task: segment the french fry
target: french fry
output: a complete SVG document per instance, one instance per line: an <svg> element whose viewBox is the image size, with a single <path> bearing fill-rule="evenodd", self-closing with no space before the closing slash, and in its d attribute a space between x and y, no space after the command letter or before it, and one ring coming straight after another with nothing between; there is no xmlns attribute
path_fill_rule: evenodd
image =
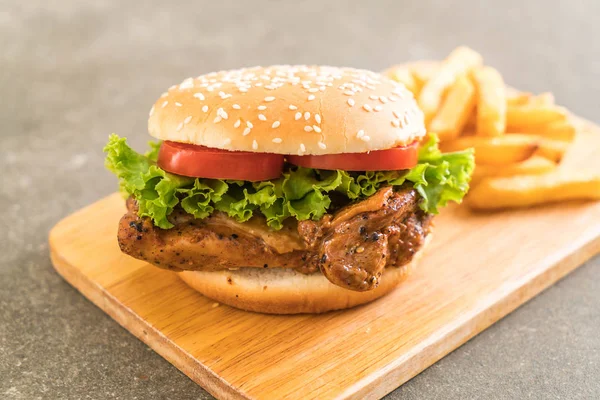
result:
<svg viewBox="0 0 600 400"><path fill-rule="evenodd" d="M533 95L531 93L523 92L518 92L508 95L506 100L508 106L522 106L527 105L529 101Z"/></svg>
<svg viewBox="0 0 600 400"><path fill-rule="evenodd" d="M538 135L544 138L556 140L569 142L573 142L575 138L576 134L576 128L571 122L567 120L568 121L557 121L544 125L535 126L527 127L526 130L528 132L521 132L524 133Z"/></svg>
<svg viewBox="0 0 600 400"><path fill-rule="evenodd" d="M475 87L468 77L462 76L451 86L440 108L431 122L428 129L437 133L441 141L457 138L463 130L467 121L475 108Z"/></svg>
<svg viewBox="0 0 600 400"><path fill-rule="evenodd" d="M570 143L565 141L551 139L531 134L522 134L510 133L502 137L505 138L509 138L515 142L530 143L537 143L537 149L535 150L535 154L548 159L556 163L560 162L565 152L569 149ZM478 163L479 161L477 158L477 149L476 152L476 159Z"/></svg>
<svg viewBox="0 0 600 400"><path fill-rule="evenodd" d="M549 92L545 92L536 96L530 100L530 103L537 105L554 105L555 103L555 99L553 94Z"/></svg>
<svg viewBox="0 0 600 400"><path fill-rule="evenodd" d="M409 91L413 92L417 96L419 87L411 71L407 65L399 65L389 69L385 72L388 77L397 82L404 84Z"/></svg>
<svg viewBox="0 0 600 400"><path fill-rule="evenodd" d="M543 138L540 142L540 146L536 152L536 154L546 158L556 163L560 163L564 155L568 149L571 144L568 142L557 140Z"/></svg>
<svg viewBox="0 0 600 400"><path fill-rule="evenodd" d="M473 50L466 47L458 47L450 53L450 54L442 63L439 68L431 78L424 85L418 97L418 102L425 115L426 121L430 121L432 119L439 107L445 90L452 85L459 76L465 74L474 67L478 66L482 64L482 59L481 55Z"/></svg>
<svg viewBox="0 0 600 400"><path fill-rule="evenodd" d="M600 200L600 174L592 172L586 172L571 170L557 170L550 173L539 175L523 175L508 177L487 178L474 187L467 198L467 204L474 209L495 209L521 207L526 207L545 203L572 200Z"/></svg>
<svg viewBox="0 0 600 400"><path fill-rule="evenodd" d="M507 130L518 131L528 127L537 126L553 123L559 121L565 121L567 118L567 110L561 107L550 105L542 105L530 104L532 105L518 106L511 106L507 107L507 113L506 117L507 123Z"/></svg>
<svg viewBox="0 0 600 400"><path fill-rule="evenodd" d="M521 92L514 95L507 97L507 106L524 106L529 104L536 105L555 105L555 100L553 94L549 92L545 92L540 94L536 96L531 93Z"/></svg>
<svg viewBox="0 0 600 400"><path fill-rule="evenodd" d="M471 181L471 185L474 186L485 178L494 177L502 177L518 175L531 175L547 173L555 169L557 165L548 159L534 154L533 156L524 161L517 163L499 166L487 165L478 164L475 169Z"/></svg>
<svg viewBox="0 0 600 400"><path fill-rule="evenodd" d="M478 136L464 136L457 139L441 143L440 145L443 151L454 151L466 149L471 147L475 149L475 158L477 165L504 165L516 163L523 161L532 156L539 147L540 138L532 135L518 135L506 135L494 137Z"/></svg>
<svg viewBox="0 0 600 400"><path fill-rule="evenodd" d="M498 71L493 68L488 66L473 69L473 79L477 88L477 102L476 131L477 135L494 136L502 135L506 129L506 95L505 84L502 77Z"/></svg>
<svg viewBox="0 0 600 400"><path fill-rule="evenodd" d="M438 70L440 66L440 62L434 61L421 60L409 64L409 67L420 89L425 85L425 83L433 77Z"/></svg>

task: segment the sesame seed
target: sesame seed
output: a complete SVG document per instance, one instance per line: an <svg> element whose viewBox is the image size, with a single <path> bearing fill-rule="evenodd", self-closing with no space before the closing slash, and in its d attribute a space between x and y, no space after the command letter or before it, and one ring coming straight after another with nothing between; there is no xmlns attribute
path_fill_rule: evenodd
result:
<svg viewBox="0 0 600 400"><path fill-rule="evenodd" d="M278 128L280 125L280 121L276 121L272 124L272 128Z"/></svg>
<svg viewBox="0 0 600 400"><path fill-rule="evenodd" d="M238 128L241 124L241 120L239 118L234 124L234 128Z"/></svg>
<svg viewBox="0 0 600 400"><path fill-rule="evenodd" d="M278 144L282 142L282 139L277 137L275 138L273 138L272 141L273 143L277 143Z"/></svg>
<svg viewBox="0 0 600 400"><path fill-rule="evenodd" d="M258 114L258 119L262 121L266 121L268 119L264 116L266 115L260 114Z"/></svg>
<svg viewBox="0 0 600 400"><path fill-rule="evenodd" d="M379 96L375 95L370 95L369 98L373 100L378 100L379 98Z"/></svg>
<svg viewBox="0 0 600 400"><path fill-rule="evenodd" d="M301 152L305 152L306 150L305 145L302 143L300 143L300 150Z"/></svg>
<svg viewBox="0 0 600 400"><path fill-rule="evenodd" d="M372 107L370 105L366 104L364 104L363 107L364 110L368 111L372 111Z"/></svg>
<svg viewBox="0 0 600 400"><path fill-rule="evenodd" d="M312 132L313 130L313 128L312 127L307 125L307 126L304 127L304 131L308 132Z"/></svg>
<svg viewBox="0 0 600 400"><path fill-rule="evenodd" d="M258 148L258 144L256 140L253 140L252 147L255 150L259 149Z"/></svg>
<svg viewBox="0 0 600 400"><path fill-rule="evenodd" d="M177 107L181 107L183 105L181 103L177 102L175 102L175 104Z"/></svg>
<svg viewBox="0 0 600 400"><path fill-rule="evenodd" d="M400 123L399 120L392 120L391 123L394 127L400 127Z"/></svg>
<svg viewBox="0 0 600 400"><path fill-rule="evenodd" d="M392 111L392 112L395 117L397 118L401 118L400 114L395 110Z"/></svg>
<svg viewBox="0 0 600 400"><path fill-rule="evenodd" d="M410 123L409 115L407 114L405 114L404 119L404 124L407 125Z"/></svg>
<svg viewBox="0 0 600 400"><path fill-rule="evenodd" d="M224 141L224 146L226 146L230 144L231 144L231 138L226 138Z"/></svg>
<svg viewBox="0 0 600 400"><path fill-rule="evenodd" d="M313 93L315 93L319 91L319 89L317 88L310 88L308 91L308 92Z"/></svg>
<svg viewBox="0 0 600 400"><path fill-rule="evenodd" d="M319 126L315 125L313 125L313 128L315 132L320 133L321 133L321 128Z"/></svg>
<svg viewBox="0 0 600 400"><path fill-rule="evenodd" d="M310 112L305 112L304 115L305 120L311 119L310 118Z"/></svg>
<svg viewBox="0 0 600 400"><path fill-rule="evenodd" d="M360 139L365 142L366 142L370 141L370 137L368 136L362 136Z"/></svg>
<svg viewBox="0 0 600 400"><path fill-rule="evenodd" d="M201 93L196 93L192 96L198 99L203 101L205 100L205 96Z"/></svg>
<svg viewBox="0 0 600 400"><path fill-rule="evenodd" d="M384 104L388 102L388 100L386 96L380 96L379 99L380 102Z"/></svg>
<svg viewBox="0 0 600 400"><path fill-rule="evenodd" d="M217 115L226 120L228 119L228 115L224 110L223 108L219 108L217 111Z"/></svg>
<svg viewBox="0 0 600 400"><path fill-rule="evenodd" d="M320 124L321 122L321 118L319 114L315 114L314 117L316 121L316 122Z"/></svg>
<svg viewBox="0 0 600 400"><path fill-rule="evenodd" d="M183 122L180 122L176 128L177 133L178 132L182 129L183 125Z"/></svg>
<svg viewBox="0 0 600 400"><path fill-rule="evenodd" d="M342 93L349 96L353 96L355 93L353 92L355 91L347 90Z"/></svg>
<svg viewBox="0 0 600 400"><path fill-rule="evenodd" d="M382 106L380 105L378 105L374 107L374 109L377 113L378 112L382 110Z"/></svg>
<svg viewBox="0 0 600 400"><path fill-rule="evenodd" d="M193 116L189 116L185 118L183 122L184 124L188 124L191 121L192 117Z"/></svg>
<svg viewBox="0 0 600 400"><path fill-rule="evenodd" d="M246 93L248 91L247 88L239 88L238 90L243 93Z"/></svg>
<svg viewBox="0 0 600 400"><path fill-rule="evenodd" d="M320 91L324 92L326 90L326 86L322 85L324 86L320 86L319 89Z"/></svg>
<svg viewBox="0 0 600 400"><path fill-rule="evenodd" d="M311 94L312 95L309 95L307 99L309 100L307 101L311 101L315 99L315 96Z"/></svg>
<svg viewBox="0 0 600 400"><path fill-rule="evenodd" d="M297 107L294 105L289 105L289 109L292 110L297 110Z"/></svg>
<svg viewBox="0 0 600 400"><path fill-rule="evenodd" d="M177 86L178 85L173 85L171 86L170 86L168 90L170 91L176 88Z"/></svg>
<svg viewBox="0 0 600 400"><path fill-rule="evenodd" d="M149 112L149 116L152 116L154 112L154 106L152 106Z"/></svg>
<svg viewBox="0 0 600 400"><path fill-rule="evenodd" d="M364 130L359 130L356 135L356 137L360 139L360 138L364 136L365 133Z"/></svg>
<svg viewBox="0 0 600 400"><path fill-rule="evenodd" d="M220 123L218 122L222 121L222 117L221 116L217 116L213 121L215 123Z"/></svg>
<svg viewBox="0 0 600 400"><path fill-rule="evenodd" d="M232 107L234 109L239 110L241 109L240 105L236 104L233 104Z"/></svg>
<svg viewBox="0 0 600 400"><path fill-rule="evenodd" d="M160 97L161 98L167 97L168 95L168 93L167 92L163 92Z"/></svg>
<svg viewBox="0 0 600 400"><path fill-rule="evenodd" d="M392 93L400 98L404 98L405 96L405 92L402 87L401 89L400 87L398 88L396 88Z"/></svg>
<svg viewBox="0 0 600 400"><path fill-rule="evenodd" d="M263 105L261 105L257 107L257 109L263 111L261 110L266 110L267 108L267 106Z"/></svg>
<svg viewBox="0 0 600 400"><path fill-rule="evenodd" d="M164 101L161 106L161 108L163 108L167 106L168 102L169 101Z"/></svg>
<svg viewBox="0 0 600 400"><path fill-rule="evenodd" d="M256 83L253 85L256 87L261 87L262 85L262 83L260 82Z"/></svg>
<svg viewBox="0 0 600 400"><path fill-rule="evenodd" d="M205 114L207 112L209 108L208 105L204 105L202 108L202 110Z"/></svg>
<svg viewBox="0 0 600 400"><path fill-rule="evenodd" d="M355 101L351 98L350 97L347 101L348 105L351 107L353 107L355 105Z"/></svg>
<svg viewBox="0 0 600 400"><path fill-rule="evenodd" d="M274 101L275 99L275 97L271 96L267 96L269 97L265 97L264 100L264 101L269 102Z"/></svg>
<svg viewBox="0 0 600 400"><path fill-rule="evenodd" d="M247 121L246 124L248 128L253 128L253 124L249 121Z"/></svg>
<svg viewBox="0 0 600 400"><path fill-rule="evenodd" d="M371 90L375 90L376 89L375 86L371 85L365 85L365 87Z"/></svg>
<svg viewBox="0 0 600 400"><path fill-rule="evenodd" d="M327 146L323 142L319 141L318 144L318 146L322 149L326 149Z"/></svg>
<svg viewBox="0 0 600 400"><path fill-rule="evenodd" d="M245 128L243 132L243 136L247 136L251 131L251 128L247 127L249 128Z"/></svg>
<svg viewBox="0 0 600 400"><path fill-rule="evenodd" d="M302 113L301 112L297 112L295 115L295 120L299 120L302 116Z"/></svg>
<svg viewBox="0 0 600 400"><path fill-rule="evenodd" d="M398 97L394 96L395 95L390 95L389 98L390 101L394 102L398 101Z"/></svg>

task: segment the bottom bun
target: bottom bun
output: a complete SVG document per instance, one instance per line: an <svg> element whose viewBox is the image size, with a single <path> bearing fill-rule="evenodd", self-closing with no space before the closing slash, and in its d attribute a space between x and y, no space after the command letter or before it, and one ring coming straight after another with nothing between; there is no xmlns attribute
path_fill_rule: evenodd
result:
<svg viewBox="0 0 600 400"><path fill-rule="evenodd" d="M209 271L183 271L178 273L181 279L191 287L205 296L223 304L249 311L273 314L321 313L329 311L349 308L372 301L390 292L404 279L420 258L425 246L414 257L411 262L401 267L386 268L378 287L369 291L359 292L346 289L333 284L321 273L303 274L291 269L275 268L266 269L250 268L242 268L235 270ZM428 234L425 245L430 241L432 234Z"/></svg>

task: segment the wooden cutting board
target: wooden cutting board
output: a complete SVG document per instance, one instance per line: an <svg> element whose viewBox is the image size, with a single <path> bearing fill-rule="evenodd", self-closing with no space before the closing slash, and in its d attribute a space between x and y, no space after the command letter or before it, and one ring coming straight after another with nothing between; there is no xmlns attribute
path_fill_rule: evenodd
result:
<svg viewBox="0 0 600 400"><path fill-rule="evenodd" d="M189 289L176 275L121 254L116 241L117 222L125 210L122 198L114 194L64 219L50 233L51 256L58 273L123 326L216 397L231 399L278 399L379 398L408 380L525 302L600 251L600 203L571 203L490 214L474 214L464 206L450 207L437 217L434 240L418 269L393 293L373 303L350 310L319 315L275 316L245 312L217 304ZM582 122L582 129L564 164L600 170L600 128Z"/></svg>

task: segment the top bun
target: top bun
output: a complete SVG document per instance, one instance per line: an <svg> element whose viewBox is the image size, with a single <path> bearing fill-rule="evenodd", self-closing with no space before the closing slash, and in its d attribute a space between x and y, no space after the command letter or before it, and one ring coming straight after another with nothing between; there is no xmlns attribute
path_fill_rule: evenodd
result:
<svg viewBox="0 0 600 400"><path fill-rule="evenodd" d="M151 109L148 125L150 134L159 139L236 151L308 155L348 153L361 153L409 144L425 135L424 117L413 96L403 85L381 75L367 70L321 66L300 66L279 65L217 72L185 80L162 95Z"/></svg>

